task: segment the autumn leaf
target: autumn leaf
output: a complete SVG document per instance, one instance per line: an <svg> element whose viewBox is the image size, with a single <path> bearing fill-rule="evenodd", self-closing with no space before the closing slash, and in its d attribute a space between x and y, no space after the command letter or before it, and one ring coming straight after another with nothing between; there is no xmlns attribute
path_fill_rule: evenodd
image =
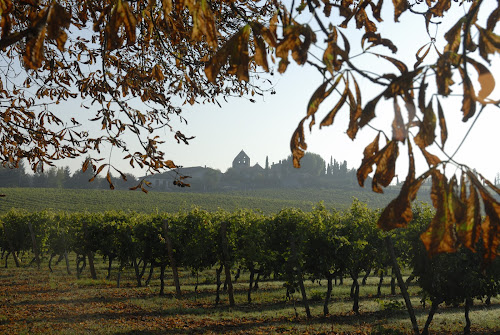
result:
<svg viewBox="0 0 500 335"><path fill-rule="evenodd" d="M430 50L431 46L431 43L427 43L419 49L415 55L417 60L417 61L414 65L414 69L416 69L423 61L428 54ZM427 47L422 56L420 53L425 49L423 48Z"/></svg>
<svg viewBox="0 0 500 335"><path fill-rule="evenodd" d="M409 8L408 3L406 0L393 0L394 8L394 20L395 22L399 22L399 18L401 14Z"/></svg>
<svg viewBox="0 0 500 335"><path fill-rule="evenodd" d="M393 140L403 142L404 144L406 137L406 131L403 119L401 112L401 109L397 101L397 100L396 96L393 101L395 116L392 124Z"/></svg>
<svg viewBox="0 0 500 335"><path fill-rule="evenodd" d="M450 9L451 5L451 0L440 0L438 1L437 1L436 5L429 10L434 16L442 17L444 12L445 12Z"/></svg>
<svg viewBox="0 0 500 335"><path fill-rule="evenodd" d="M367 104L364 108L358 123L360 128L361 128L368 124L370 120L372 120L375 116L375 108L377 104L383 95L384 94L381 94L376 97L367 103Z"/></svg>
<svg viewBox="0 0 500 335"><path fill-rule="evenodd" d="M478 81L481 87L481 88L477 95L478 102L483 102L493 91L495 87L495 81L494 77L487 67L481 63L471 58L467 58L467 62L473 65L476 70L478 74Z"/></svg>
<svg viewBox="0 0 500 335"><path fill-rule="evenodd" d="M255 50L254 59L257 65L260 65L264 70L264 71L268 72L269 70L267 59L266 49L264 41L260 36L254 34L254 44Z"/></svg>
<svg viewBox="0 0 500 335"><path fill-rule="evenodd" d="M111 11L111 16L106 26L107 38L107 47L110 51L121 47L123 41L123 37L118 34L119 30L123 25L127 38L127 42L129 45L134 43L136 40L136 29L137 21L130 7L127 1L117 0Z"/></svg>
<svg viewBox="0 0 500 335"><path fill-rule="evenodd" d="M422 121L420 124L420 129L418 133L414 139L415 143L421 148L424 148L430 145L434 142L435 137L436 117L432 107L432 102L428 102L430 103L424 108L424 116Z"/></svg>
<svg viewBox="0 0 500 335"><path fill-rule="evenodd" d="M473 172L469 170L467 174L471 182L478 190L481 196L484 207L485 218L481 224L482 236L484 247L484 254L483 258L486 263L491 263L496 258L500 244L500 203L496 200L491 195L477 178Z"/></svg>
<svg viewBox="0 0 500 335"><path fill-rule="evenodd" d="M393 64L395 66L396 66L401 73L404 74L408 72L408 69L406 65L402 62L392 57L375 53L371 53L374 55L378 57L383 58L387 60Z"/></svg>
<svg viewBox="0 0 500 335"><path fill-rule="evenodd" d="M355 138L359 127L358 126L358 121L361 116L363 111L362 107L361 94L359 86L357 82L354 77L352 77L354 84L355 88L356 98L355 106L350 105L350 116L349 125L347 130L347 134L351 139Z"/></svg>
<svg viewBox="0 0 500 335"><path fill-rule="evenodd" d="M441 104L439 100L440 99L437 99L438 113L438 117L440 126L441 134L441 144L442 148L444 148L447 138L448 133L447 130L446 122Z"/></svg>
<svg viewBox="0 0 500 335"><path fill-rule="evenodd" d="M166 161L165 162L165 167L166 165L169 169L173 169L177 168L177 167L172 160L168 160Z"/></svg>
<svg viewBox="0 0 500 335"><path fill-rule="evenodd" d="M445 52L450 52L457 53L461 43L461 37L460 32L461 34L462 27L465 21L465 18L460 18L455 25L451 28L445 33L444 37L448 43L445 47Z"/></svg>
<svg viewBox="0 0 500 335"><path fill-rule="evenodd" d="M188 6L191 16L193 20L193 27L191 37L192 41L199 41L203 39L207 42L208 45L215 49L217 46L217 29L216 29L214 16L210 8L208 0L200 0L198 1L189 1Z"/></svg>
<svg viewBox="0 0 500 335"><path fill-rule="evenodd" d="M456 229L458 241L464 246L475 252L476 250L476 245L480 237L481 225L481 209L478 194L474 186L469 182L468 192L466 191L467 185L465 179L462 177L461 188L461 198L466 206L466 210L465 219L461 222L457 222Z"/></svg>
<svg viewBox="0 0 500 335"><path fill-rule="evenodd" d="M28 40L26 44L26 48L25 52L23 56L23 60L26 67L33 69L37 69L41 67L44 56L44 45L46 34L47 28L44 26L42 27L36 36Z"/></svg>
<svg viewBox="0 0 500 335"><path fill-rule="evenodd" d="M376 162L377 167L374 175L372 181L372 191L379 193L383 193L381 186L385 187L389 186L395 175L395 166L396 162L399 152L398 141L390 141L379 153Z"/></svg>
<svg viewBox="0 0 500 335"><path fill-rule="evenodd" d="M455 252L458 246L456 234L454 227L455 222L452 210L459 210L452 207L461 201L453 193L453 183L449 184L446 177L437 170L433 170L432 175L432 181L431 198L433 205L436 209L436 213L426 231L422 233L420 237L429 255L432 256L438 253L447 252Z"/></svg>
<svg viewBox="0 0 500 335"><path fill-rule="evenodd" d="M339 100L334 107L324 118L321 122L320 124L320 128L324 126L328 126L332 124L336 115L340 109L344 104L346 101L348 95L349 89L349 82L348 78L343 80L345 80L345 87L343 92Z"/></svg>
<svg viewBox="0 0 500 335"><path fill-rule="evenodd" d="M378 227L385 231L388 231L397 228L405 228L412 219L413 218L412 203L416 198L419 188L428 175L424 175L417 179L415 179L415 165L412 147L410 142L408 142L409 170L404 183L398 196L394 199L385 207L380 216L377 223Z"/></svg>
<svg viewBox="0 0 500 335"><path fill-rule="evenodd" d="M364 156L362 160L361 166L357 169L357 177L359 185L362 187L364 186L364 182L370 173L373 171L372 166L374 163L379 152L379 145L380 133L378 133L374 140L364 149Z"/></svg>
<svg viewBox="0 0 500 335"><path fill-rule="evenodd" d="M71 20L71 15L58 3L54 2L51 6L48 14L47 23L47 38L51 40L55 40L60 51L64 51L64 46L66 42L67 38L67 34L64 30L69 28Z"/></svg>
<svg viewBox="0 0 500 335"><path fill-rule="evenodd" d="M463 69L459 66L459 71L462 77L463 83L463 94L462 107L461 109L463 113L463 122L465 122L471 118L475 114L476 108L476 100L477 100L474 88L470 79L467 73L465 73Z"/></svg>
<svg viewBox="0 0 500 335"><path fill-rule="evenodd" d="M500 36L496 34L492 31L479 27L479 42L478 46L481 57L490 64L489 57L490 54L499 53L500 51Z"/></svg>
<svg viewBox="0 0 500 335"><path fill-rule="evenodd" d="M361 43L362 48L364 48L364 44L366 40L372 44L365 49L366 50L367 50L372 47L380 45L388 48L393 52L391 53L395 53L397 52L397 48L390 39L382 38L380 34L372 32L368 32L364 34L362 38ZM383 1L382 0L379 2L381 3Z"/></svg>
<svg viewBox="0 0 500 335"><path fill-rule="evenodd" d="M299 124L292 136L290 144L290 148L292 152L293 162L293 166L296 168L300 168L300 161L304 154L307 149L307 145L305 142L304 129L303 125L307 117L304 117Z"/></svg>

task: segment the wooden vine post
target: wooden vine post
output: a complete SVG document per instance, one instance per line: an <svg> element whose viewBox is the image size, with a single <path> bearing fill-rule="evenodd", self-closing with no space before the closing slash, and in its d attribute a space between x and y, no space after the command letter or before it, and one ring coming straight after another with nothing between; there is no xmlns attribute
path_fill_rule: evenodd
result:
<svg viewBox="0 0 500 335"><path fill-rule="evenodd" d="M88 250L86 255L88 259L90 272L91 274L92 279L96 280L97 278L97 276L94 264L94 256L92 251L90 250ZM88 241L88 226L86 221L84 221L83 224L83 228L84 232L85 240Z"/></svg>
<svg viewBox="0 0 500 335"><path fill-rule="evenodd" d="M389 235L385 237L386 246L388 250L393 266L393 271L396 276L397 280L399 286L405 302L410 318L412 325L413 330L415 335L419 335L420 334L417 321L416 320L415 313L410 300L406 285L402 278L398 262L395 255L393 243L391 238Z"/></svg>
<svg viewBox="0 0 500 335"><path fill-rule="evenodd" d="M172 242L169 235L169 227L168 222L167 220L163 220L164 236L165 242L166 240L167 251L173 276L174 283L176 291L176 298L181 298L182 294L180 286L178 271L176 261L174 256Z"/></svg>
<svg viewBox="0 0 500 335"><path fill-rule="evenodd" d="M231 307L235 306L234 294L231 276L230 257L228 248L227 231L227 222L222 222L220 227L221 241L223 261L225 272L225 278L227 285L227 289L229 297L229 302Z"/></svg>

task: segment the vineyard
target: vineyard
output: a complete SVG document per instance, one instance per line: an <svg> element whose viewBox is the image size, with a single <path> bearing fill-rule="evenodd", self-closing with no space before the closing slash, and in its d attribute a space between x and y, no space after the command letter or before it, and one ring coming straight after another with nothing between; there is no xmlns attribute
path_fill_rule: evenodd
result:
<svg viewBox="0 0 500 335"><path fill-rule="evenodd" d="M441 254L429 259L419 236L425 230L434 213L425 206L414 208L414 218L409 227L389 234L376 228L378 213L357 200L345 211L327 210L323 204L318 204L309 213L292 207L273 214L261 214L246 209L233 212L222 210L211 212L196 208L170 213L145 214L113 211L97 213L83 212L34 212L11 210L0 217L0 245L4 265L9 268L2 270L2 277L10 277L9 272L28 267L51 274L56 268L80 282L89 279L108 288L112 285L123 292L135 287L148 289L153 294L173 298L185 307L196 301L204 306L198 313L215 308L262 309L263 299L271 310L284 308L277 300L284 301L287 308L293 307L295 318L307 320L335 316L340 302L351 311L351 318L360 317L377 300L382 309L390 311L404 309L405 304L396 293L397 282L403 294L408 289L411 303L418 306L418 320L424 334L431 328L434 315L445 306L460 306L465 316L459 324L467 332L500 331L498 319L488 324L471 324L470 314L474 315L473 305L486 310L496 311L500 302L496 297L500 290L500 266L498 258L492 264L483 264L480 249L476 254L465 248L454 254ZM0 332L18 319L10 299L1 302L8 307L0 315ZM408 322L403 325L398 324L394 332L411 333L411 326ZM372 283L369 297L360 293L365 282ZM390 293L385 291L384 281L390 281ZM344 290L337 289L337 283L343 283ZM404 283L400 271L405 270ZM267 294L275 295L267 301ZM389 293L392 300L385 299Z"/></svg>
<svg viewBox="0 0 500 335"><path fill-rule="evenodd" d="M209 193L151 192L147 194L138 191L134 192L126 190L85 190L46 188L0 188L0 194L8 195L0 200L0 213L5 213L12 208L23 209L33 212L49 209L73 212L100 212L114 210L132 211L143 213L168 212L172 213L181 210L189 210L194 205L204 210L213 211L220 209L231 211L244 208L261 211L266 214L276 213L283 208L291 207L309 211L314 204L326 198L325 206L341 210L348 209L354 197L368 204L370 208L382 208L396 195L396 191L388 190L385 195L374 196L374 193L356 189L332 189L312 189L274 190L234 191L226 193Z"/></svg>

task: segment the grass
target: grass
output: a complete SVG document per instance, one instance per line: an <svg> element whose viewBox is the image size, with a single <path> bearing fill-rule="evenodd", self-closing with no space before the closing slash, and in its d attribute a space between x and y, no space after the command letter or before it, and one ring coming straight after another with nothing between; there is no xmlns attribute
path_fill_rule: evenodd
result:
<svg viewBox="0 0 500 335"><path fill-rule="evenodd" d="M33 212L51 209L59 211L76 212L88 211L95 212L114 210L132 211L144 213L167 212L176 212L180 210L188 210L195 206L211 211L215 211L219 208L232 211L242 208L246 208L261 211L266 214L277 213L282 209L291 207L309 211L314 205L323 200L326 207L341 210L349 209L354 196L372 208L382 208L397 195L395 190L389 189L381 195L360 188L346 189L299 189L289 190L285 189L277 190L273 189L246 191L234 191L229 193L161 192L151 192L147 193L124 190L84 190L40 188L0 188L0 194L7 195L0 203L0 213L5 213L12 208L23 209Z"/></svg>
<svg viewBox="0 0 500 335"><path fill-rule="evenodd" d="M411 325L400 295L390 295L389 277L385 279L381 298L375 298L379 278L369 277L366 285L361 287L360 316L351 313L352 303L349 296L351 280L345 279L343 285L334 286L329 316L323 317L323 297L326 290L326 282L305 282L311 306L312 318L307 320L298 291L286 300L283 282L271 280L261 282L258 290L252 292L252 304L247 303L248 274L244 273L234 285L236 306L231 308L228 303L227 294L223 292L219 306L215 306L215 286L212 280L214 270L209 270L198 275L198 282L203 282L195 292L197 277L188 271L181 271L183 297L175 300L170 273L167 278L166 296L158 297L159 287L158 271L156 271L149 287L137 287L132 270L122 272L120 289L116 287L117 270L113 269L111 280L106 280L106 264L97 261L98 280L89 279L87 269L80 280L66 273L64 265L60 264L54 267L54 272L50 273L44 264L40 270L30 267L15 268L11 261L8 268L0 268L0 334L85 334L89 333L106 334L323 334L407 334L411 332ZM476 334L490 334L500 331L500 299L495 297L489 307L476 300L471 313L472 332ZM436 315L430 329L432 334L449 334L461 333L464 326L463 307L442 307ZM424 309L420 303L419 288L411 285L410 292L420 328L424 325L429 306Z"/></svg>

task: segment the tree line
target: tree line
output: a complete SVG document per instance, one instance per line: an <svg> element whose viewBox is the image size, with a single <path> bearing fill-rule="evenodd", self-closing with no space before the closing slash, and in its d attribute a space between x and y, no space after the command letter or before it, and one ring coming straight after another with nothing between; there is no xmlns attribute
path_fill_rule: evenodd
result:
<svg viewBox="0 0 500 335"><path fill-rule="evenodd" d="M65 261L67 273L75 273L80 278L88 268L92 278L97 279L95 263L100 257L108 264L106 276L110 280L114 266L118 287L123 270L131 269L138 286L148 285L154 274L159 272L160 284L159 293L164 295L166 272L171 270L177 297L183 296L177 269L181 267L196 273L206 270L216 271L216 304L220 303L221 291L225 286L230 305L235 305L232 284L243 270L249 274L247 297L249 304L260 281L270 278L283 281L287 296L293 299L298 293L307 316L311 317L304 280L325 280L327 284L323 311L325 315L330 314L329 305L333 285L337 279L352 278L351 295L354 313L359 313L360 304L359 293L360 284L371 274L379 276L378 296L385 276L392 270L392 286L395 294L395 282L400 280L399 267L409 268L411 275L400 287L402 293L412 281L417 283L423 291L423 301L431 300L431 308L424 329L425 334L440 303L456 305L464 302L468 332L470 328L469 311L474 299L486 299L486 303L500 292L500 269L497 258L487 266L482 260L482 243L478 242L476 252L464 247L453 253L444 253L429 257L420 237L432 220L433 212L426 206L413 207L413 218L408 228L385 232L378 229L376 223L380 213L355 200L349 209L343 212L328 210L320 203L309 212L290 208L271 215L263 215L249 210L208 212L197 208L173 214L144 214L117 212L90 213L38 212L30 213L13 209L0 217L0 248L7 267L9 257L18 267L28 264L40 267L45 259L51 272L54 262ZM72 266L68 257L69 252L76 254L76 262Z"/></svg>
<svg viewBox="0 0 500 335"><path fill-rule="evenodd" d="M174 171L139 178L128 173L118 177L110 176L111 183L118 189L128 189L136 186L140 179L145 179L151 181L149 187L145 186L147 190L156 191L176 191L211 192L229 190L276 188L316 187L323 188L335 187L352 188L356 186L356 170L347 168L347 161L339 162L331 157L328 165L320 155L312 153L306 153L303 162L303 166L300 170L294 169L291 155L271 166L267 166L263 169L243 168L230 168L224 173L218 170L200 167L183 169L178 167ZM27 173L23 161L18 168L0 167L0 184L4 187L64 188L69 189L109 189L109 183L105 177L97 175L90 169L85 171L79 170L72 173L69 167L54 167L34 173ZM188 176L189 188L175 186L173 182L176 180L177 174ZM162 180L161 185L157 184L153 180Z"/></svg>

